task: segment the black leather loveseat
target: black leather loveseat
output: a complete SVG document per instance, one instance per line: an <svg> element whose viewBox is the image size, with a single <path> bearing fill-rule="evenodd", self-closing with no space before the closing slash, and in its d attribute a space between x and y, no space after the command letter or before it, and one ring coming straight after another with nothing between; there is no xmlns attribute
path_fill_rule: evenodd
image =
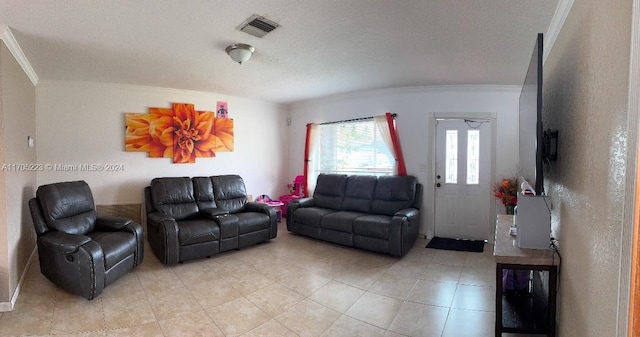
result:
<svg viewBox="0 0 640 337"><path fill-rule="evenodd" d="M287 207L287 227L289 231L330 242L388 254L395 256L404 256L413 245L418 235L420 224L419 208L422 194L422 185L417 183L414 176L353 176L330 174L321 174L318 178L313 197L292 201Z"/></svg>
<svg viewBox="0 0 640 337"><path fill-rule="evenodd" d="M209 257L222 252L242 248L275 238L277 234L276 211L268 205L248 201L245 185L241 177L237 175L223 175L207 177L178 177L154 178L149 186L145 188L145 203L147 219L147 238L154 253L164 264L173 264L199 258Z"/></svg>

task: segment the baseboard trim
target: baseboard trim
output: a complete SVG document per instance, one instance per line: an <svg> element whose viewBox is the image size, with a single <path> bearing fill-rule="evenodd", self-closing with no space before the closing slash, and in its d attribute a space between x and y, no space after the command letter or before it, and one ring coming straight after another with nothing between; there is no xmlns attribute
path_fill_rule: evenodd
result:
<svg viewBox="0 0 640 337"><path fill-rule="evenodd" d="M0 312L7 312L13 310L17 301L22 285L23 285L29 270L37 252L37 246L34 246L33 250L25 267L19 281L15 291L14 292L10 302L0 302Z"/></svg>

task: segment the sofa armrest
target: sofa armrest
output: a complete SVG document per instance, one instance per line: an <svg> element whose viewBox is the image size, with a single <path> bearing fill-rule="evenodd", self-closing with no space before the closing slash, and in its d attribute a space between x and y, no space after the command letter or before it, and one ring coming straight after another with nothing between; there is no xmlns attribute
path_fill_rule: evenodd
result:
<svg viewBox="0 0 640 337"><path fill-rule="evenodd" d="M160 212L153 212L147 214L147 221L148 225L157 226L161 225L164 222L171 222L171 221L175 222L174 218L164 213Z"/></svg>
<svg viewBox="0 0 640 337"><path fill-rule="evenodd" d="M293 222L294 224L293 218L294 212L299 208L313 207L315 204L315 200L311 197L306 198L291 200L287 206L286 218L287 222L287 229L291 232L293 229Z"/></svg>
<svg viewBox="0 0 640 337"><path fill-rule="evenodd" d="M245 206L245 211L252 212L259 212L267 214L269 218L269 222L270 236L271 239L276 238L277 234L277 215L276 211L273 206L264 203L252 202L248 202Z"/></svg>
<svg viewBox="0 0 640 337"><path fill-rule="evenodd" d="M178 263L179 257L178 223L172 217L160 212L147 213L147 235L150 246L157 256L163 263L168 265Z"/></svg>
<svg viewBox="0 0 640 337"><path fill-rule="evenodd" d="M406 208L397 212L392 216L390 226L390 233L389 246L390 254L396 256L403 256L410 250L418 236L421 221L420 218L419 210L414 208Z"/></svg>
<svg viewBox="0 0 640 337"><path fill-rule="evenodd" d="M413 218L414 217L419 215L419 210L414 208L405 208L407 209L403 209L395 213L394 216L405 217Z"/></svg>
<svg viewBox="0 0 640 337"><path fill-rule="evenodd" d="M269 204L254 202L249 202L245 204L245 206L244 211L251 212L259 212L264 213L270 216L275 218L276 214L275 211L272 206L267 205Z"/></svg>
<svg viewBox="0 0 640 337"><path fill-rule="evenodd" d="M315 201L313 197L309 197L307 198L303 198L296 200L292 200L289 204L289 205L293 204L297 204L298 207L311 207L315 206Z"/></svg>

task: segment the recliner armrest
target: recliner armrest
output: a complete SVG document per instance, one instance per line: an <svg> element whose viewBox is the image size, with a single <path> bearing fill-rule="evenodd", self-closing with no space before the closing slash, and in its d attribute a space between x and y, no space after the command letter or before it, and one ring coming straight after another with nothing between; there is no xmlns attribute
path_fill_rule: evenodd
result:
<svg viewBox="0 0 640 337"><path fill-rule="evenodd" d="M52 282L70 292L91 300L103 292L105 284L105 273L104 254L100 245L95 241L84 235L69 234L62 232L52 231L37 238L38 252L41 272Z"/></svg>
<svg viewBox="0 0 640 337"><path fill-rule="evenodd" d="M224 209L218 208L203 208L205 209L200 209L200 215L201 215L208 219L215 219L220 216L224 216L229 215L229 211Z"/></svg>
<svg viewBox="0 0 640 337"><path fill-rule="evenodd" d="M96 218L96 229L104 231L119 231L132 233L136 239L137 245L134 265L136 266L142 263L144 254L144 243L142 226L136 222L128 218L113 216L101 216Z"/></svg>
<svg viewBox="0 0 640 337"><path fill-rule="evenodd" d="M116 231L121 230L129 224L133 222L133 220L126 218L122 217L110 216L98 216L95 223L96 229L101 230L109 230Z"/></svg>
<svg viewBox="0 0 640 337"><path fill-rule="evenodd" d="M80 246L92 241L92 239L87 236L78 234L69 234L61 232L56 231L52 231L40 237L41 242L49 249L60 253L67 254L73 253L77 251Z"/></svg>

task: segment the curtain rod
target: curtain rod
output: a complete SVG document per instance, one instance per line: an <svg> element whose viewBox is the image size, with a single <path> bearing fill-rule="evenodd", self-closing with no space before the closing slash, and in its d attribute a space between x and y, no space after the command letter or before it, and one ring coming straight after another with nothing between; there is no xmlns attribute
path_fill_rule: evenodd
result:
<svg viewBox="0 0 640 337"><path fill-rule="evenodd" d="M353 119L349 119L345 120L328 122L320 123L317 125L326 125L343 123L354 122L359 121L370 120L374 118L373 116L369 117L366 117ZM397 115L398 114L394 113L391 116L396 119Z"/></svg>

